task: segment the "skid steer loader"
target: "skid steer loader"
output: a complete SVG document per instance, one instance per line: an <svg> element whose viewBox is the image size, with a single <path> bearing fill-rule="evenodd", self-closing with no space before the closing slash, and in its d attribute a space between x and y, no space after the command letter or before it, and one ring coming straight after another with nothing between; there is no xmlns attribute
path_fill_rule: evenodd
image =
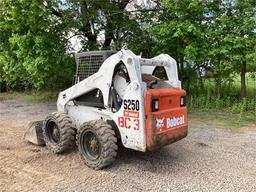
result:
<svg viewBox="0 0 256 192"><path fill-rule="evenodd" d="M54 153L60 153L77 144L81 157L89 167L96 169L100 169L112 163L117 155L118 143L122 144L124 147L144 152L154 150L160 147L177 141L187 136L187 122L186 93L181 87L181 83L178 79L176 61L168 55L162 54L156 57L149 59L139 57L129 50L122 50L118 52L106 51L99 51L80 53L76 54L77 69L73 86L59 93L57 104L57 112L50 114L42 121L37 121L31 124L28 130L25 134L25 139L37 144L44 144Z"/></svg>

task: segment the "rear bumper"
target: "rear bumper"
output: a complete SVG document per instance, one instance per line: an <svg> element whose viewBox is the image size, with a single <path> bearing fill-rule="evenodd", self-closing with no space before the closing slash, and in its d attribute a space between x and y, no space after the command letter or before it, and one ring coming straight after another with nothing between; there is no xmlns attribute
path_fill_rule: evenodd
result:
<svg viewBox="0 0 256 192"><path fill-rule="evenodd" d="M147 137L147 149L148 151L152 151L166 145L173 143L182 139L186 137L188 133L188 126L186 125L180 126L170 129L164 131L159 133L155 127L156 122L152 119L151 121L151 125L149 129L146 130L148 130Z"/></svg>

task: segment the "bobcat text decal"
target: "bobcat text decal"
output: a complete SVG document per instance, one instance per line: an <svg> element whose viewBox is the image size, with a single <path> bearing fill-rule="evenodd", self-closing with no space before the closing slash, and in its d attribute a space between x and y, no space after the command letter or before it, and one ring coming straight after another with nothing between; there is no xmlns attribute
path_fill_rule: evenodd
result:
<svg viewBox="0 0 256 192"><path fill-rule="evenodd" d="M167 128L171 128L176 126L181 125L185 123L184 116L184 115L180 117L167 118Z"/></svg>
<svg viewBox="0 0 256 192"><path fill-rule="evenodd" d="M156 127L161 130L162 128L166 127L167 129L170 128L181 125L185 123L185 119L184 115L183 115L179 117L165 118L166 117L160 118L156 118Z"/></svg>

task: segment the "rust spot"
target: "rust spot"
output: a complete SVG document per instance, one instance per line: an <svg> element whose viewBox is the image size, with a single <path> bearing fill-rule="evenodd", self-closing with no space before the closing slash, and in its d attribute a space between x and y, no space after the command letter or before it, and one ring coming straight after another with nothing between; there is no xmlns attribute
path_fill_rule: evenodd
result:
<svg viewBox="0 0 256 192"><path fill-rule="evenodd" d="M181 139L186 137L188 132L187 130L188 130L187 126L184 126L184 127L171 130L166 133L154 134L154 141L150 143L147 143L147 150L151 151L154 150L155 150L161 147L175 142L181 140Z"/></svg>

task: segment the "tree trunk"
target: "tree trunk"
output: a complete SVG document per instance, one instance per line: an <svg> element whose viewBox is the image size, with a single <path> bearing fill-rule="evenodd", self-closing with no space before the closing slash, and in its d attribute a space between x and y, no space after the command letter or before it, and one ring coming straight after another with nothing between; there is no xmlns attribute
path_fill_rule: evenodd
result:
<svg viewBox="0 0 256 192"><path fill-rule="evenodd" d="M200 74L199 78L200 88L202 90L204 90L204 84L202 76Z"/></svg>
<svg viewBox="0 0 256 192"><path fill-rule="evenodd" d="M196 62L198 72L199 78L199 85L201 90L205 89L204 88L204 86L202 74L200 69L200 65Z"/></svg>
<svg viewBox="0 0 256 192"><path fill-rule="evenodd" d="M246 97L246 61L242 61L241 71L240 75L241 79L240 91L240 95L241 99L242 99Z"/></svg>
<svg viewBox="0 0 256 192"><path fill-rule="evenodd" d="M221 96L221 78L218 74L218 76L216 80L216 94L217 98L220 98Z"/></svg>
<svg viewBox="0 0 256 192"><path fill-rule="evenodd" d="M105 40L103 45L103 49L110 49L110 45L112 40L114 40L113 30L115 29L113 27L111 21L112 18L110 16L107 21L106 27L105 30Z"/></svg>
<svg viewBox="0 0 256 192"><path fill-rule="evenodd" d="M86 1L81 1L80 4L81 10L81 14L82 28L80 29L83 33L86 38L87 38L86 49L92 50L96 50L98 49L97 40L97 34L92 30L93 26L93 19L89 19L90 17L90 15Z"/></svg>
<svg viewBox="0 0 256 192"><path fill-rule="evenodd" d="M179 80L183 81L184 77L184 56L181 56L180 59L180 69L181 77L180 75L181 79Z"/></svg>
<svg viewBox="0 0 256 192"><path fill-rule="evenodd" d="M183 83L181 84L184 84L183 80L184 82L184 60L183 56L179 56L181 57L178 57L176 61L177 61L178 76L179 80Z"/></svg>

